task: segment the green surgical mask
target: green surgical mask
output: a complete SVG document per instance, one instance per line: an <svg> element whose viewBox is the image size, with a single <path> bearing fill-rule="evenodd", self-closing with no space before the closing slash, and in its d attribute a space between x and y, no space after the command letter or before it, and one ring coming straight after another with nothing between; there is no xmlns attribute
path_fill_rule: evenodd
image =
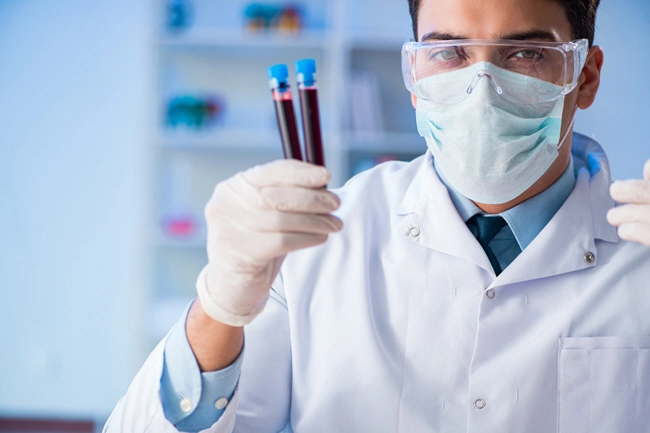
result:
<svg viewBox="0 0 650 433"><path fill-rule="evenodd" d="M423 86L423 91L439 95L452 92L466 92L470 95L460 102L450 105L440 105L418 99L416 112L418 131L425 139L442 173L453 188L466 197L476 202L488 204L501 204L513 200L533 185L548 169L558 155L558 151L571 129L571 124L560 141L564 96L549 102L526 102L528 98L532 101L541 93L556 93L560 90L557 85L521 74L504 70L484 61L458 71L430 76L419 81L416 86ZM502 87L518 93L520 102L507 101L499 95Z"/></svg>

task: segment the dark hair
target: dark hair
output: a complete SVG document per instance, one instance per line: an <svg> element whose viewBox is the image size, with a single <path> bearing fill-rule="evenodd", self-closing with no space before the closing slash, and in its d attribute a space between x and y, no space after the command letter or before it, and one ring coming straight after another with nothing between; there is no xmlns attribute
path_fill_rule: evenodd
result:
<svg viewBox="0 0 650 433"><path fill-rule="evenodd" d="M601 0L553 0L561 5L564 9L572 30L572 39L578 39L587 38L589 41L589 47L593 45L595 29L596 12ZM422 0L408 0L409 4L409 11L411 15L414 39L418 41L417 30L417 18L420 5Z"/></svg>

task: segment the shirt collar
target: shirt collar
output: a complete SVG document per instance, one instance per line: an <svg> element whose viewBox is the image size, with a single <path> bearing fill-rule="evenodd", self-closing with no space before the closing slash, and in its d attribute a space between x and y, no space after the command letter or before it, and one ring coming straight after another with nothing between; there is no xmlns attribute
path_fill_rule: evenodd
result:
<svg viewBox="0 0 650 433"><path fill-rule="evenodd" d="M521 250L527 247L542 230L562 206L575 187L576 178L572 156L567 167L558 180L542 192L510 209L498 214L504 218L514 235ZM453 203L462 219L466 222L474 215L484 213L473 202L453 189L437 167L434 158L434 167L440 179L446 187Z"/></svg>

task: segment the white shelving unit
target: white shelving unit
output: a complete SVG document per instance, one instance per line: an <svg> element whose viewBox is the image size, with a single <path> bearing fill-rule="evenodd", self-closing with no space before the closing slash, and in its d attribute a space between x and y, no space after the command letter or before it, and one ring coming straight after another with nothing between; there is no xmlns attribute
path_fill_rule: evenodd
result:
<svg viewBox="0 0 650 433"><path fill-rule="evenodd" d="M241 0L223 1L193 0L192 5L193 25L183 30L171 32L162 28L156 47L158 54L158 100L154 102L159 113L159 132L155 141L156 156L155 177L158 222L152 236L154 286L152 291L151 324L152 341L160 338L194 296L194 279L206 261L203 210L215 184L241 170L282 157L280 141L266 76L267 66L286 62L292 72L294 61L304 58L316 58L318 69L320 107L327 165L334 175L329 187L338 187L356 172L380 160L392 158L409 159L423 152L426 144L416 133L414 112L401 78L400 47L411 34L407 3L403 0L386 0L382 1L306 0L299 2L305 12L304 29L293 36L276 32L252 33L245 31L243 12L247 2ZM225 102L225 113L215 126L207 130L176 130L165 126L165 108L171 97L185 95L218 94ZM195 227L190 234L171 236L163 228L163 220L180 214ZM297 96L293 105L298 109Z"/></svg>

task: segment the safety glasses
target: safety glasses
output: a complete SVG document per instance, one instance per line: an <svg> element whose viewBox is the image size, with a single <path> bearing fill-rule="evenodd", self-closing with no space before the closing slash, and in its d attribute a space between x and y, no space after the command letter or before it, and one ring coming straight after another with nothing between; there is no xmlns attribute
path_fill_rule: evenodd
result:
<svg viewBox="0 0 650 433"><path fill-rule="evenodd" d="M404 82L407 89L421 99L437 104L447 105L459 102L467 98L484 78L502 98L513 101L520 101L523 97L527 103L541 103L555 100L572 91L576 86L588 52L588 42L585 38L569 42L539 42L508 40L452 40L429 42L406 42L402 49L402 67ZM525 84L527 80L539 81L550 84L544 87L545 91L532 95L527 92ZM495 66L500 73L493 73ZM486 69L481 65L491 64ZM445 91L439 90L447 85ZM433 81L437 85L428 85Z"/></svg>

